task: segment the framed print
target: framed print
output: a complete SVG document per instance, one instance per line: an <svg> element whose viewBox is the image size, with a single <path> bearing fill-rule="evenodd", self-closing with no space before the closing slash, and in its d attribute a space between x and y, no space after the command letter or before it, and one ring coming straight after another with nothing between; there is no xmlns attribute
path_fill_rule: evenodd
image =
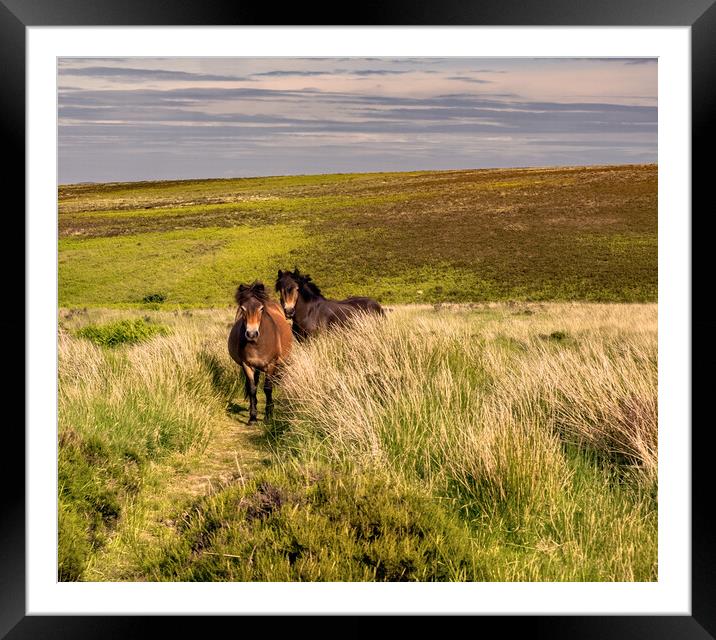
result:
<svg viewBox="0 0 716 640"><path fill-rule="evenodd" d="M8 467L3 536L3 633L11 638L129 632L144 615L150 624L202 625L186 615L483 615L512 629L535 628L569 636L714 637L716 622L705 429L692 419L694 391L705 383L692 367L710 356L710 322L701 296L709 269L694 259L708 232L692 233L709 161L697 151L712 147L715 10L711 2L626 2L579 8L560 0L529 8L516 3L405 9L386 3L364 25L330 25L331 12L278 27L255 7L162 6L2 1L4 125L11 155L7 178L26 210L26 488Z"/></svg>

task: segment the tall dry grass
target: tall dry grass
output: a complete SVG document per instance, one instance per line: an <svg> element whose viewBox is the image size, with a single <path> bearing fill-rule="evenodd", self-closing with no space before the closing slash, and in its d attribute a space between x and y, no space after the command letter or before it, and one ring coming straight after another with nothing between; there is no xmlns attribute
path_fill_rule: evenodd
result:
<svg viewBox="0 0 716 640"><path fill-rule="evenodd" d="M87 314L62 313L58 338L58 456L60 553L59 574L62 580L81 578L90 558L105 542L135 496L143 489L150 466L174 454L190 454L204 450L216 424L225 414L227 401L240 392L241 382L226 351L226 320L231 318L229 313L153 314L153 322L162 322L170 332L139 344L105 348L77 335L77 328L103 325L127 313L95 309Z"/></svg>
<svg viewBox="0 0 716 640"><path fill-rule="evenodd" d="M355 557L350 566L316 541L333 539L337 549L372 548L373 542L355 541L351 517L372 531L375 524L420 520L408 562L418 580L433 574L420 559L427 531L459 530L446 524L455 513L466 528L460 535L460 569L452 580L656 580L657 370L656 305L537 304L497 305L398 307L381 320L365 317L353 326L297 345L277 391L277 420L265 426L273 446L273 465L260 480L309 493L276 520L249 525L235 506L236 491L216 494L207 504L208 511L220 507L221 521L215 522L200 510L188 533L217 548L212 553L235 554L239 545L275 540L260 552L262 572L228 573L224 579L351 579L366 574ZM77 327L124 318L137 312L95 310L62 319L59 341L60 574L75 580L143 486L146 466L174 453L201 451L232 400L242 395L242 378L225 350L230 311L152 312L149 320L166 324L171 331L143 343L109 350L73 335ZM198 556L192 538L178 531L178 546L136 556L159 558L152 566L136 565L131 574L166 579L209 579L214 565L196 565L218 555ZM380 513L370 511L373 498L356 500L355 487L386 487L392 497L381 502ZM285 558L295 547L317 549L298 574ZM325 479L327 493L310 489L315 467ZM384 557L400 557L401 539L397 533ZM424 511L419 518L403 511L403 500ZM204 528L204 520L220 528L222 541ZM336 530L335 513L345 513L347 520ZM326 513L308 512L312 500ZM160 480L150 490L161 491Z"/></svg>
<svg viewBox="0 0 716 640"><path fill-rule="evenodd" d="M147 342L112 350L100 347L87 340L76 337L68 330L60 331L58 339L59 438L68 437L67 432L76 431L86 436L93 433L118 441L125 440L147 449L165 448L170 440L181 450L204 445L210 434L212 420L223 407L220 401L235 393L240 381L231 369L231 362L222 347L225 342L224 328L216 323L199 324L193 315L191 320L179 318L170 320L172 329L171 335L155 337ZM104 322L111 314L94 315L95 322ZM97 417L111 414L111 426Z"/></svg>
<svg viewBox="0 0 716 640"><path fill-rule="evenodd" d="M656 305L540 305L538 313L525 314L502 306L479 310L399 307L386 322L366 316L351 327L325 335L295 350L290 369L282 382L287 417L294 432L306 429L322 435L324 453L382 464L394 463L434 478L448 472L466 474L475 465L491 475L506 457L513 458L523 448L535 451L537 469L550 465L550 452L564 441L636 468L644 478L654 479L657 465L657 398Z"/></svg>
<svg viewBox="0 0 716 640"><path fill-rule="evenodd" d="M396 483L419 484L441 499L447 499L478 527L480 543L498 555L509 545L568 553L562 564L497 568L494 561L490 579L598 579L656 579L657 374L656 305L543 304L510 306L397 308L385 321L364 316L353 326L297 347L282 385L285 428L284 443L303 459L328 460L357 469L381 469L392 473Z"/></svg>

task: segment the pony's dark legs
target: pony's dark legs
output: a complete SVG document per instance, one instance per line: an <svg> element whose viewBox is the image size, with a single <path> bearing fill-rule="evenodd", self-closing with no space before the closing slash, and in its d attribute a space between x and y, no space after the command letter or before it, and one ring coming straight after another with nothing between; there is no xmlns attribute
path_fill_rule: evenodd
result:
<svg viewBox="0 0 716 640"><path fill-rule="evenodd" d="M259 370L254 370L246 365L242 365L245 374L246 394L249 399L249 423L253 422L257 420L257 391L260 373Z"/></svg>
<svg viewBox="0 0 716 640"><path fill-rule="evenodd" d="M272 392L273 386L272 375L273 371L267 371L265 375L264 382L264 392L266 397L265 416L265 420L269 420L271 418L273 411L273 407Z"/></svg>

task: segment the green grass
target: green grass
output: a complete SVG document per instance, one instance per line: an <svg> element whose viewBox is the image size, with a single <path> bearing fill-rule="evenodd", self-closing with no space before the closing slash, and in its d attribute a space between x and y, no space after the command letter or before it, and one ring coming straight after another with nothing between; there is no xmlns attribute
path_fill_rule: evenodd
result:
<svg viewBox="0 0 716 640"><path fill-rule="evenodd" d="M147 570L148 579L192 581L437 581L463 580L475 574L468 529L455 513L414 488L395 485L381 475L358 475L298 467L288 471L281 469L262 473L260 479L232 487L203 500L182 521L181 538Z"/></svg>
<svg viewBox="0 0 716 640"><path fill-rule="evenodd" d="M142 307L144 296L155 291L167 292L165 305L210 306L229 304L236 283L260 278L272 283L277 269L297 266L310 273L330 298L361 294L376 296L383 303L507 300L565 300L643 302L657 299L657 169L655 165L328 175L126 184L62 186L59 192L59 297L61 306Z"/></svg>
<svg viewBox="0 0 716 640"><path fill-rule="evenodd" d="M87 325L78 330L76 335L102 346L112 347L124 344L133 344L147 340L156 335L166 335L169 329L163 325L149 323L145 320L139 318L132 320L126 319L102 325Z"/></svg>
<svg viewBox="0 0 716 640"><path fill-rule="evenodd" d="M165 296L164 306L200 307L225 306L232 301L234 292L239 283L261 279L270 282L275 278L276 266L284 255L292 255L305 245L306 241L301 231L285 226L276 225L268 227L211 228L147 233L137 236L104 237L81 240L73 238L60 239L60 265L59 296L63 306L90 306L101 301L119 306L148 306L145 297L159 291Z"/></svg>
<svg viewBox="0 0 716 640"><path fill-rule="evenodd" d="M59 356L59 414L58 480L59 486L59 577L63 580L76 580L82 577L90 560L106 543L121 517L151 479L156 464L168 464L174 455L180 460L206 448L214 423L223 417L227 397L235 395L239 382L238 376L222 377L216 369L211 350L202 345L207 335L200 331L186 332L187 323L192 327L191 318L186 319L180 335L167 331L150 331L177 322L171 315L165 322L146 323L142 318L117 318L116 314L102 314L110 322L92 321L92 314L67 312L60 321ZM128 336L127 327L143 326L144 341L117 341L117 335ZM98 341L74 336L86 333L102 336Z"/></svg>
<svg viewBox="0 0 716 640"><path fill-rule="evenodd" d="M61 580L657 580L656 422L656 305L597 305L657 300L657 166L623 166L327 175L60 186L59 193L59 430L59 576ZM225 350L235 286L258 279L272 286L278 267L308 270L328 297L368 294L385 303L430 303L396 310L378 327L371 324L296 346L289 370L279 387L274 421L248 429L241 377Z"/></svg>
<svg viewBox="0 0 716 640"><path fill-rule="evenodd" d="M519 481L511 487L518 495L505 499L489 485L474 486L450 496L431 493L420 483L377 469L322 467L316 463L283 463L244 484L238 484L202 499L181 514L178 535L141 568L145 579L179 581L626 581L656 580L656 515L653 498L636 487L622 487L609 479L608 473L578 456L568 467L573 476L553 504L530 504L535 495L519 495Z"/></svg>
<svg viewBox="0 0 716 640"><path fill-rule="evenodd" d="M653 581L657 579L656 410L656 306L543 303L399 307L378 324L370 322L299 345L277 391L275 420L250 429L241 441L230 430L247 418L241 377L225 351L233 311L62 311L60 321L60 553L59 573L62 580L395 581ZM143 313L172 331L137 344L103 348L74 335L82 327L135 318ZM197 490L196 477L205 477L222 454L226 464L205 489ZM265 462L251 466L245 461L261 452Z"/></svg>

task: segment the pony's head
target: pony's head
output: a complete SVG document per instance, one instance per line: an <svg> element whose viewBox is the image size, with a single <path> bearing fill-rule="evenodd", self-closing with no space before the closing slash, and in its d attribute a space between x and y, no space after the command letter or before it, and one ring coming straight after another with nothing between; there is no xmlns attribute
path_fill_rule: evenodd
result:
<svg viewBox="0 0 716 640"><path fill-rule="evenodd" d="M299 295L300 281L292 272L279 269L278 272L275 287L280 296L280 301L286 317L290 319L294 316L296 303Z"/></svg>
<svg viewBox="0 0 716 640"><path fill-rule="evenodd" d="M257 340L260 334L259 329L261 321L264 305L269 300L263 283L256 281L249 285L245 284L241 284L236 291L235 298L239 307L237 311L237 320L242 316L246 327L245 336L248 341L253 342Z"/></svg>
<svg viewBox="0 0 716 640"><path fill-rule="evenodd" d="M305 300L315 297L321 297L320 289L312 282L311 277L307 274L301 274L297 267L293 272L287 271L283 271L279 268L275 288L278 293L279 293L282 307L287 318L294 317L296 304L300 296Z"/></svg>

